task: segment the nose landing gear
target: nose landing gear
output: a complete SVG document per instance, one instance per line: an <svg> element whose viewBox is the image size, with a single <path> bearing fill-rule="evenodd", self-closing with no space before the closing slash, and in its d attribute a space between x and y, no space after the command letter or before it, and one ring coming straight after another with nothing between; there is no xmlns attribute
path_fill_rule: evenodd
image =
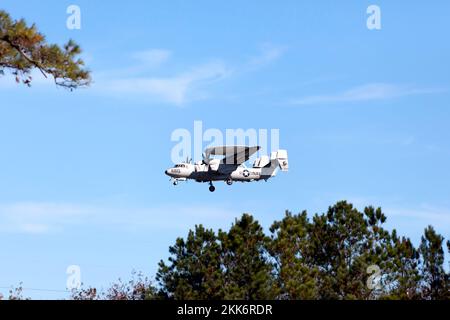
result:
<svg viewBox="0 0 450 320"><path fill-rule="evenodd" d="M214 192L215 191L215 187L213 185L211 181L210 180L209 186L210 184L209 189L210 192Z"/></svg>

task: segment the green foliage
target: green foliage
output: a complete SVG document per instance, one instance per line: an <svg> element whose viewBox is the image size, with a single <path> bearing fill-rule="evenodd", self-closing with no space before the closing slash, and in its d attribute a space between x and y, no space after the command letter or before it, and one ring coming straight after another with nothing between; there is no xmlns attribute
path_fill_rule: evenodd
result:
<svg viewBox="0 0 450 320"><path fill-rule="evenodd" d="M398 236L396 230L389 232L383 227L386 217L380 208L367 207L361 212L345 201L341 201L328 208L326 213L316 214L310 219L306 211L294 215L287 210L282 220L273 222L270 228L270 237L265 234L260 224L250 214L245 214L234 222L228 231L220 230L216 232L199 225L189 232L186 239L178 238L173 246L169 247L170 256L167 262L161 260L156 277L157 287L141 274L134 273L132 281L115 283L103 293L92 287L73 291L71 299L84 300L108 299L114 300L171 299L202 300L242 299L247 300L270 299L416 299L438 300L449 299L449 275L444 268L444 238L430 226L426 228L419 248L415 248L410 239ZM23 299L22 286L10 291L10 299ZM377 283L371 282L373 276L379 276ZM450 240L445 243L450 254ZM374 275L371 270L377 270Z"/></svg>
<svg viewBox="0 0 450 320"><path fill-rule="evenodd" d="M220 230L217 235L211 230L205 230L202 226L196 227L194 232L190 231L186 240L179 238L170 250L169 265L161 260L157 276L161 296L176 299L388 299L449 299L449 275L444 271L443 238L430 227L426 229L420 248L416 249L408 238L398 236L396 230L389 232L384 227L386 217L380 208L367 207L361 212L345 201L341 201L330 207L326 213L314 214L310 220L306 211L296 215L287 211L282 221L275 221L270 228L270 237L265 235L261 226L252 216L245 214L232 225L228 232ZM372 267L379 271L378 285L369 285ZM450 240L446 245L450 251Z"/></svg>
<svg viewBox="0 0 450 320"><path fill-rule="evenodd" d="M390 283L390 289L384 298L391 299L401 299L405 300L420 299L420 292L419 288L420 284L419 263L420 265L420 253L413 245L409 239L404 237L397 237L395 229L391 236L392 242L389 246L389 259L387 268L388 280Z"/></svg>
<svg viewBox="0 0 450 320"><path fill-rule="evenodd" d="M224 275L224 290L226 299L239 299L252 300L271 299L275 298L274 284L274 280L271 273L272 267L268 261L267 254L267 247L269 240L265 235L259 223L254 220L252 216L245 214L238 221L237 219L228 232L219 231L219 237Z"/></svg>
<svg viewBox="0 0 450 320"><path fill-rule="evenodd" d="M156 280L162 284L162 288L161 293L163 297L188 300L199 299L220 299L224 298L223 286L224 276L221 263L220 251L215 232L211 230L207 230L201 225L195 227L195 231L190 231L186 240L179 238L176 241L175 245L170 247L169 251L171 255L168 266L162 260L159 264L159 270L156 276Z"/></svg>
<svg viewBox="0 0 450 320"><path fill-rule="evenodd" d="M312 241L313 245L309 259L313 261L317 255L318 258L316 263L320 272L319 277L322 280L319 286L319 297L326 299L359 299L366 298L370 292L367 288L364 281L366 277L366 269L368 265L368 253L370 237L370 231L368 228L368 222L364 219L364 215L356 210L352 205L345 202L338 202L336 205L329 208L327 214L320 216L316 215L313 220L314 222L312 229Z"/></svg>
<svg viewBox="0 0 450 320"><path fill-rule="evenodd" d="M444 256L443 245L444 239L441 235L437 234L432 226L427 226L421 240L420 251L423 257L422 274L424 284L423 291L423 297L426 299L431 299L435 300L439 299L450 299L449 290L450 289L448 275L446 274L443 266L444 264Z"/></svg>
<svg viewBox="0 0 450 320"><path fill-rule="evenodd" d="M169 298L180 299L270 299L275 297L273 279L271 273L272 268L266 257L266 246L268 239L264 234L261 226L248 215L243 215L241 219L236 221L228 232L219 230L218 235L212 230L207 230L202 226L196 226L194 231L190 231L186 240L178 238L174 246L169 247L170 256L168 266L163 260L159 264L159 268L156 278L161 286L161 296Z"/></svg>
<svg viewBox="0 0 450 320"><path fill-rule="evenodd" d="M308 220L306 211L294 216L291 212L287 211L283 220L274 222L270 229L272 236L270 246L270 253L274 260L274 266L279 292L278 298L283 299L315 299L318 295L318 277L319 271L315 262L308 258L312 249L311 236L310 232L311 226Z"/></svg>
<svg viewBox="0 0 450 320"><path fill-rule="evenodd" d="M91 81L89 71L85 69L83 60L77 57L81 54L81 49L73 40L69 40L62 48L57 45L47 43L43 34L38 31L35 25L28 26L24 19L14 21L7 12L0 10L0 75L2 75L7 71L11 72L15 77L17 82L21 82L29 86L31 85L32 81L31 73L33 69L38 69L44 76L51 75L54 79L56 85L72 89L88 85Z"/></svg>

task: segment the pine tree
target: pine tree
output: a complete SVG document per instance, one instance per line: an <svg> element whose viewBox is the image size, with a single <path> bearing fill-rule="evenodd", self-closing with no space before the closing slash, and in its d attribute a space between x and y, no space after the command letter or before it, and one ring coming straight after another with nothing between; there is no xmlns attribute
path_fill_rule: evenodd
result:
<svg viewBox="0 0 450 320"><path fill-rule="evenodd" d="M35 25L28 26L24 19L18 20L13 20L7 12L0 10L0 75L5 74L5 71L9 71L15 78L17 83L18 81L30 86L32 82L31 72L35 69L39 70L46 78L49 75L53 77L56 85L72 89L88 85L91 81L89 72L84 67L84 61L77 57L81 54L81 49L74 41L70 40L62 48L57 45L47 43L43 34L38 31Z"/></svg>
<svg viewBox="0 0 450 320"><path fill-rule="evenodd" d="M444 257L443 244L444 238L436 232L432 226L428 226L425 230L421 240L420 251L423 261L422 271L423 283L423 298L426 299L438 300L450 298L449 293L448 279L443 266L444 264Z"/></svg>
<svg viewBox="0 0 450 320"><path fill-rule="evenodd" d="M393 244L391 257L390 273L388 278L391 283L389 285L390 293L389 291L385 298L394 299L400 299L405 300L420 299L420 283L421 279L419 265L420 267L420 253L413 245L409 238L403 237L397 237L395 229L392 234L392 238Z"/></svg>
<svg viewBox="0 0 450 320"><path fill-rule="evenodd" d="M221 245L223 264L225 276L225 284L224 286L226 299L242 299L249 300L274 299L276 295L274 281L272 273L272 267L268 260L267 247L269 239L264 233L260 224L256 221L249 214L244 214L238 221L237 219L228 232L219 231L219 238Z"/></svg>
<svg viewBox="0 0 450 320"><path fill-rule="evenodd" d="M309 258L317 263L319 270L319 298L326 299L366 299L370 293L365 281L367 264L366 257L368 229L364 215L344 200L329 208L325 215L314 215L311 233L312 251Z"/></svg>
<svg viewBox="0 0 450 320"><path fill-rule="evenodd" d="M316 299L318 295L317 288L317 268L314 262L308 259L310 240L309 230L311 225L308 220L306 210L300 214L294 215L288 211L286 211L284 219L280 221L275 221L270 229L272 236L270 248L270 252L275 262L275 269L278 282L279 294L279 299Z"/></svg>
<svg viewBox="0 0 450 320"><path fill-rule="evenodd" d="M182 299L223 299L223 275L220 258L220 248L217 242L217 237L213 230L207 230L201 225L195 227L195 231L190 231L186 240L179 238L176 241L175 245L170 247L169 251L171 255L169 259L170 264L166 265L164 261L160 261L156 279L159 283L161 287L161 294L167 298Z"/></svg>
<svg viewBox="0 0 450 320"><path fill-rule="evenodd" d="M326 213L314 215L310 221L306 211L296 215L287 211L282 221L275 221L270 228L271 238L265 235L261 226L252 216L245 214L233 224L228 231L219 230L217 237L213 230L206 230L201 226L196 226L195 231L190 231L186 240L179 238L170 249L171 256L167 265L161 260L157 276L162 297L180 299L406 299L449 299L449 274L444 271L443 237L437 234L431 226L426 229L420 248L416 249L408 238L398 236L396 230L389 232L384 228L386 217L380 208L366 207L362 213L344 200L330 207ZM373 286L371 273L377 269L377 286ZM450 251L450 240L447 246Z"/></svg>

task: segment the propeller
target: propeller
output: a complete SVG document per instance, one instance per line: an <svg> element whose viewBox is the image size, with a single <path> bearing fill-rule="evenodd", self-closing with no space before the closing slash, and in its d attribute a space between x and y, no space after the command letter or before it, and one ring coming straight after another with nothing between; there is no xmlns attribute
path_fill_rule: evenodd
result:
<svg viewBox="0 0 450 320"><path fill-rule="evenodd" d="M211 159L206 157L206 154L204 153L202 153L203 162L207 165L209 165L209 163Z"/></svg>

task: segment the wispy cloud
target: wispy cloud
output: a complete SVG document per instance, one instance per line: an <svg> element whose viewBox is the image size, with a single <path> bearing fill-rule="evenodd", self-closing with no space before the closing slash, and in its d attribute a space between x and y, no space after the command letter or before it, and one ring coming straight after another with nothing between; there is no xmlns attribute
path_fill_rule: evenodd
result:
<svg viewBox="0 0 450 320"><path fill-rule="evenodd" d="M423 204L416 208L407 208L389 207L384 210L389 213L390 216L394 217L398 217L412 219L416 222L423 222L425 226L425 224L429 224L433 225L438 228L445 227L449 231L448 227L450 227L450 210L445 208L439 208L425 204Z"/></svg>
<svg viewBox="0 0 450 320"><path fill-rule="evenodd" d="M201 99L205 94L202 89L214 82L221 80L229 76L233 71L222 62L216 61L192 68L190 70L172 76L160 77L126 77L118 79L108 80L101 82L101 89L110 93L117 94L129 94L142 96L150 100L157 100L180 106L192 100Z"/></svg>
<svg viewBox="0 0 450 320"><path fill-rule="evenodd" d="M0 230L10 232L29 233L38 234L61 230L67 223L72 224L80 221L91 213L95 211L92 207L70 204L66 204L42 202L37 203L33 202L23 202L11 204L0 205Z"/></svg>
<svg viewBox="0 0 450 320"><path fill-rule="evenodd" d="M424 88L408 85L403 85L384 83L371 83L354 87L345 91L335 94L316 95L308 96L298 99L293 100L291 104L300 105L307 105L329 103L349 102L366 101L392 99L407 96L426 94L435 93L445 91L441 88Z"/></svg>
<svg viewBox="0 0 450 320"><path fill-rule="evenodd" d="M449 208L432 206L425 204L408 207L394 206L390 207L386 205L383 209L388 218L387 223L393 228L397 229L400 233L408 234L411 239L417 243L420 241L420 236L422 235L425 228L430 225L434 227L437 232L441 234L447 239L449 239L450 231L450 212Z"/></svg>
<svg viewBox="0 0 450 320"><path fill-rule="evenodd" d="M404 205L400 199L394 195L387 198L381 198L380 196L370 195L327 194L325 194L320 197L313 200L319 212L325 207L330 204L344 199L360 210L368 206L381 206L382 210L387 216L387 222L393 227L397 228L401 227L406 230L405 234L420 234L428 225L432 225L438 230L446 235L450 234L450 208L445 206L431 205L427 203L417 203L408 205Z"/></svg>
<svg viewBox="0 0 450 320"><path fill-rule="evenodd" d="M147 67L151 67L152 68L161 66L163 63L167 62L172 54L173 53L169 50L163 49L148 49L150 50L140 51L136 52L132 54L132 57Z"/></svg>
<svg viewBox="0 0 450 320"><path fill-rule="evenodd" d="M84 92L88 94L103 95L130 99L137 99L151 103L165 104L179 106L183 106L193 101L203 100L213 97L213 84L240 75L258 71L265 66L281 58L287 47L265 43L255 55L239 63L231 65L222 59L210 59L202 63L179 68L172 61L173 52L167 49L155 48L139 51L129 54L127 63L122 63L120 67L116 67L105 70L98 70L93 73L93 83L89 89ZM54 84L51 80L43 78L40 74L36 74L33 81L33 88L40 89L49 87ZM0 89L22 88L24 86L16 85L11 77L0 77Z"/></svg>
<svg viewBox="0 0 450 320"><path fill-rule="evenodd" d="M275 45L270 43L263 43L265 44L261 45L261 50L259 54L251 58L249 62L249 66L252 67L260 67L266 65L275 61L282 57L282 56L288 48L284 46Z"/></svg>
<svg viewBox="0 0 450 320"><path fill-rule="evenodd" d="M40 202L21 202L12 204L0 205L0 231L11 233L36 234L45 234L61 232L71 228L82 227L120 228L128 231L143 230L185 230L192 227L200 221L207 227L218 228L232 222L235 217L239 216L240 212L224 206L211 206L199 204L184 205L180 206L169 204L152 207L137 208L133 207L123 207L83 204Z"/></svg>
<svg viewBox="0 0 450 320"><path fill-rule="evenodd" d="M241 74L255 71L272 62L280 58L286 50L286 47L266 43L261 46L260 52L245 62L240 65L232 67L220 59L213 60L187 69L170 76L155 76L141 75L147 70L165 63L173 53L169 50L163 49L152 49L132 54L133 58L143 63L137 67L125 68L126 73L115 70L113 76L104 74L98 82L97 88L109 94L130 95L151 101L162 102L178 106L182 106L190 102L205 99L211 96L210 92L210 88L212 84L229 78L237 73Z"/></svg>

